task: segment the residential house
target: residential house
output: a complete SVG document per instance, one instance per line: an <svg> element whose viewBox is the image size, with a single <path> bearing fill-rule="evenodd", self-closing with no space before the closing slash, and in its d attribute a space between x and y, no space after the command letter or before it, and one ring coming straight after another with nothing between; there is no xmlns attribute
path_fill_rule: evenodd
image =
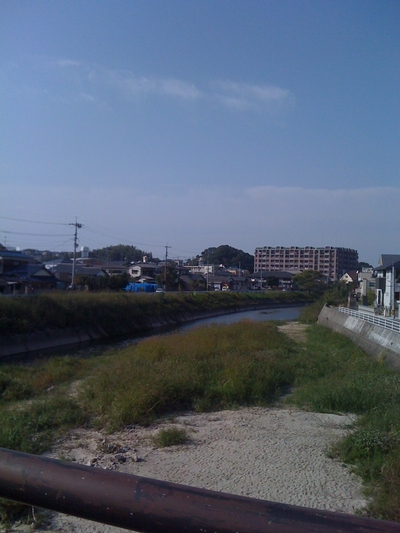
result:
<svg viewBox="0 0 400 533"><path fill-rule="evenodd" d="M208 278L209 288L216 290L225 290L242 291L249 290L251 285L251 280L246 276L233 276L228 273L223 274L221 273L217 275L209 275Z"/></svg>
<svg viewBox="0 0 400 533"><path fill-rule="evenodd" d="M9 272L12 272L31 263L35 262L31 257L19 251L11 251L6 248L0 244L0 274L5 274Z"/></svg>
<svg viewBox="0 0 400 533"><path fill-rule="evenodd" d="M354 283L356 286L358 283L358 272L356 271L351 271L349 272L345 272L341 277L338 281L346 284L349 284Z"/></svg>
<svg viewBox="0 0 400 533"><path fill-rule="evenodd" d="M233 289L234 279L232 276L221 275L215 276L217 275L209 275L208 278L209 287L213 288L215 290L229 290Z"/></svg>
<svg viewBox="0 0 400 533"><path fill-rule="evenodd" d="M194 274L196 273L198 274L207 275L215 275L223 270L225 270L220 265L208 264L204 264L202 263L198 265L189 266L187 267L190 272Z"/></svg>
<svg viewBox="0 0 400 533"><path fill-rule="evenodd" d="M57 288L57 280L55 276L43 266L39 265L27 265L18 270L6 273L0 276L0 293L5 294L11 294L16 295L38 293L53 290Z"/></svg>
<svg viewBox="0 0 400 533"><path fill-rule="evenodd" d="M155 281L156 273L158 266L156 263L150 262L134 262L136 263L131 263L128 267L127 271L131 278L133 278L137 281Z"/></svg>
<svg viewBox="0 0 400 533"><path fill-rule="evenodd" d="M376 305L382 307L385 316L393 316L398 315L399 302L400 298L400 287L399 283L400 273L400 260L396 261L393 261L389 264L385 261L379 266L374 269L374 275L376 275L376 290ZM393 260L397 256L391 256Z"/></svg>
<svg viewBox="0 0 400 533"><path fill-rule="evenodd" d="M46 269L53 273L54 273L57 266L61 264L68 264L72 265L73 261L69 258L58 258L45 262L45 264L44 265Z"/></svg>
<svg viewBox="0 0 400 533"><path fill-rule="evenodd" d="M0 245L0 292L3 294L25 294L55 289L57 286L57 280L53 274L42 265L34 260L29 256L19 251L11 251Z"/></svg>
<svg viewBox="0 0 400 533"><path fill-rule="evenodd" d="M273 271L262 271L253 273L251 277L252 288L265 288L267 285L267 278L277 278L277 288L283 290L283 289L290 290L292 289L292 281L293 277L297 272L281 271L277 270L277 271L271 270Z"/></svg>
<svg viewBox="0 0 400 533"><path fill-rule="evenodd" d="M185 272L179 276L179 286L181 290L188 291L202 291L206 290L206 280L204 276L200 274L193 274L189 272Z"/></svg>
<svg viewBox="0 0 400 533"><path fill-rule="evenodd" d="M373 268L364 268L358 272L358 286L356 290L357 295L357 299L364 305L368 305L368 293L372 291L375 292L376 288L376 277L374 276L374 272Z"/></svg>
<svg viewBox="0 0 400 533"><path fill-rule="evenodd" d="M85 284L88 277L106 277L110 275L103 269L98 267L88 267L84 266L77 264L79 265L75 265L74 278L74 284L77 285ZM61 263L54 268L54 274L59 281L62 288L66 288L70 286L72 282L73 262L69 263Z"/></svg>

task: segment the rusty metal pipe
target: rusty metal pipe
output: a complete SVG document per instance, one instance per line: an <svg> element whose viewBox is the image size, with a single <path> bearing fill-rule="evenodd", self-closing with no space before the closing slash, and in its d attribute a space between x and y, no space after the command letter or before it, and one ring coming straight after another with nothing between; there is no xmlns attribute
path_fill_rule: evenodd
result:
<svg viewBox="0 0 400 533"><path fill-rule="evenodd" d="M276 503L185 486L36 456L0 448L0 496L15 501L139 532L156 533L330 533L336 532L347 533L400 533L400 524Z"/></svg>

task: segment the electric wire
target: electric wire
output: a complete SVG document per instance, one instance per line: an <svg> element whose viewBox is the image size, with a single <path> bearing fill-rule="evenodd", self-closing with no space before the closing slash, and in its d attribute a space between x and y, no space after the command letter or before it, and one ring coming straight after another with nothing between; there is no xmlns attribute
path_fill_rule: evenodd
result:
<svg viewBox="0 0 400 533"><path fill-rule="evenodd" d="M81 229L99 236L108 238L121 243L126 243L126 245L139 246L148 248L159 248L164 249L166 245L160 244L139 242L124 238L117 237L104 231L97 231L90 226L82 225ZM8 230L0 230L0 233L11 235L17 235L29 237L37 237L41 238L50 237L65 237L69 234L54 234L19 232ZM71 225L75 225L75 223L57 223L8 217L0 216L0 219L8 220L12 221L29 223L51 225L60 225L64 226ZM198 252L179 249L171 246L171 250L175 253L183 253L192 255ZM96 245L100 247L106 247L103 243L91 238L87 236L86 239L93 242ZM51 246L59 249L60 248L73 239L71 238L59 244ZM49 244L45 247L49 250Z"/></svg>
<svg viewBox="0 0 400 533"><path fill-rule="evenodd" d="M66 223L55 223L49 222L35 221L23 219L14 218L8 217L0 216L1 219L16 221L20 222L35 223L39 224L56 225L69 225Z"/></svg>
<svg viewBox="0 0 400 533"><path fill-rule="evenodd" d="M6 230L0 230L0 233L13 234L18 235L31 236L50 237L64 237L68 235L66 234L45 234L18 232Z"/></svg>

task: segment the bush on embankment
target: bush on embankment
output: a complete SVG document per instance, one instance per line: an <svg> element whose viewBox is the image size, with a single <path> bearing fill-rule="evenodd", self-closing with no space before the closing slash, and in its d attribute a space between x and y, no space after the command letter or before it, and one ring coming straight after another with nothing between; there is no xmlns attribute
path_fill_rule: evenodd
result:
<svg viewBox="0 0 400 533"><path fill-rule="evenodd" d="M116 293L82 293L78 292L64 293L59 292L27 297L0 297L0 335L9 335L24 334L47 329L60 329L70 327L88 327L101 328L111 336L122 332L129 333L133 323L139 324L147 317L159 317L188 312L196 312L222 310L231 310L245 306L282 302L283 303L296 302L303 303L311 301L307 294L296 292L271 292L262 293L243 293L229 292L136 294Z"/></svg>
<svg viewBox="0 0 400 533"><path fill-rule="evenodd" d="M317 322L320 312L325 304L333 306L337 306L346 303L348 287L342 283L336 285L336 286L327 290L315 301L303 309L300 314L299 319L300 322L311 324Z"/></svg>

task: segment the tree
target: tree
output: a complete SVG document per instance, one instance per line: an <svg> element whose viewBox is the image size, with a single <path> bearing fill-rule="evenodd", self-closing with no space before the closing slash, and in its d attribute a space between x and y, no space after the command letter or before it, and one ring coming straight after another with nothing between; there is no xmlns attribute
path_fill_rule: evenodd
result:
<svg viewBox="0 0 400 533"><path fill-rule="evenodd" d="M267 276L266 282L267 286L271 287L270 288L279 286L279 280L277 277L273 276L269 276L268 278Z"/></svg>
<svg viewBox="0 0 400 533"><path fill-rule="evenodd" d="M211 247L204 250L195 260L199 260L200 256L204 261L208 261L211 264L221 264L227 267L235 266L245 270L254 271L254 256L243 251L232 247L228 245L222 245L218 247Z"/></svg>
<svg viewBox="0 0 400 533"><path fill-rule="evenodd" d="M375 302L376 298L376 292L370 289L367 292L367 302L368 306L373 306Z"/></svg>
<svg viewBox="0 0 400 533"><path fill-rule="evenodd" d="M97 277L89 276L82 277L81 282L82 286L87 286L90 291L103 291L107 290L114 291L118 291L124 289L130 280L130 276L126 273L116 275L98 276Z"/></svg>
<svg viewBox="0 0 400 533"><path fill-rule="evenodd" d="M109 246L104 248L94 250L91 252L91 256L97 258L107 261L118 261L137 262L142 261L143 257L146 256L151 260L152 256L151 252L148 253L136 248L135 246L118 244L120 245Z"/></svg>
<svg viewBox="0 0 400 533"><path fill-rule="evenodd" d="M124 289L128 284L130 280L130 277L128 273L121 273L123 274L114 275L110 276L108 280L108 288L113 291L116 291Z"/></svg>
<svg viewBox="0 0 400 533"><path fill-rule="evenodd" d="M167 269L163 268L160 274L156 278L157 284L164 287L166 291L176 290L178 288L179 280L178 272L175 266L176 265L168 264L166 268Z"/></svg>
<svg viewBox="0 0 400 533"><path fill-rule="evenodd" d="M296 288L300 290L308 291L309 295L312 292L322 292L326 289L326 284L323 280L323 275L319 271L311 270L306 270L293 276L293 283Z"/></svg>
<svg viewBox="0 0 400 533"><path fill-rule="evenodd" d="M366 262L358 262L357 269L358 271L362 271L363 268L372 268L374 267L370 264Z"/></svg>

